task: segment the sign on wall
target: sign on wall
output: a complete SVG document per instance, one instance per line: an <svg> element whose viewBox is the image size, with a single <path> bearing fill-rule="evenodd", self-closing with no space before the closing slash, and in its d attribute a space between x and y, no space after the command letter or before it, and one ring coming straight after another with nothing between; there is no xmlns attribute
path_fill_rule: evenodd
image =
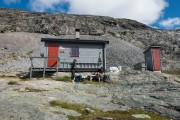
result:
<svg viewBox="0 0 180 120"><path fill-rule="evenodd" d="M61 53L65 53L65 48L62 46L60 46L59 51Z"/></svg>

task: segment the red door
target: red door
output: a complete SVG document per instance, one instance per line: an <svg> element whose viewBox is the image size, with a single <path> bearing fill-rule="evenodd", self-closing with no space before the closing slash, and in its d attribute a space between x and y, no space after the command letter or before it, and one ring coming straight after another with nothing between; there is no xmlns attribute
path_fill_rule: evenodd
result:
<svg viewBox="0 0 180 120"><path fill-rule="evenodd" d="M59 44L55 43L49 43L48 46L48 57L58 57L58 52ZM53 67L57 66L57 58L48 58L48 67Z"/></svg>
<svg viewBox="0 0 180 120"><path fill-rule="evenodd" d="M158 48L154 48L152 49L153 55L153 59L154 71L161 71L161 65L160 52Z"/></svg>

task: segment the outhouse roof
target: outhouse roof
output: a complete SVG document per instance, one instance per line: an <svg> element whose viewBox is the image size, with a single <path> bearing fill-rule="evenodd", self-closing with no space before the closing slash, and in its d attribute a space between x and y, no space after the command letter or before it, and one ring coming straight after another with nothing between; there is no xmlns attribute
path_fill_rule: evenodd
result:
<svg viewBox="0 0 180 120"><path fill-rule="evenodd" d="M92 40L78 39L68 39L54 38L43 38L42 37L41 42L52 43L70 43L77 44L75 43L79 44L77 43L91 44L109 44L109 41L103 40Z"/></svg>
<svg viewBox="0 0 180 120"><path fill-rule="evenodd" d="M151 48L161 48L161 45L159 44L153 44L151 45L146 49L145 50L143 53L145 53Z"/></svg>

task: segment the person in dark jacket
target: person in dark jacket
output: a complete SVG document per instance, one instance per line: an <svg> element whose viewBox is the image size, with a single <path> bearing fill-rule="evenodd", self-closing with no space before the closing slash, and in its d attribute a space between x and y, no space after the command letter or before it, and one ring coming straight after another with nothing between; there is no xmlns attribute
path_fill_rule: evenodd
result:
<svg viewBox="0 0 180 120"><path fill-rule="evenodd" d="M77 60L75 59L74 59L71 65L71 78L73 84L75 80L75 69Z"/></svg>

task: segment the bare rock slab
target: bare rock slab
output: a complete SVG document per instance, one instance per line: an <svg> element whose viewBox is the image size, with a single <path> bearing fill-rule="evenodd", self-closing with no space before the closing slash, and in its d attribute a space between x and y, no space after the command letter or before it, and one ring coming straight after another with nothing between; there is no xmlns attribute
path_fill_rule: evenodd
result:
<svg viewBox="0 0 180 120"><path fill-rule="evenodd" d="M149 119L152 118L148 115L144 114L133 114L132 116L138 119L146 119L144 118Z"/></svg>

